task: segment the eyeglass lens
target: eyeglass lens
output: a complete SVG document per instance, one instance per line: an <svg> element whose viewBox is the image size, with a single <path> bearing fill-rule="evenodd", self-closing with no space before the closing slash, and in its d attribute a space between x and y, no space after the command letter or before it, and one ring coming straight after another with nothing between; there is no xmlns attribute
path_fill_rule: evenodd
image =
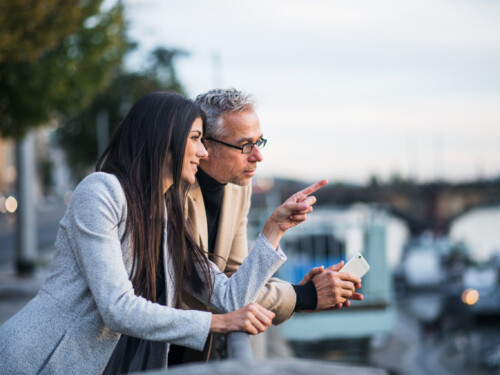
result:
<svg viewBox="0 0 500 375"><path fill-rule="evenodd" d="M253 148L256 144L259 148L263 148L265 146L266 142L266 140L262 138L255 143L253 143L245 144L242 149L242 152L246 154L246 153L250 153L253 149Z"/></svg>

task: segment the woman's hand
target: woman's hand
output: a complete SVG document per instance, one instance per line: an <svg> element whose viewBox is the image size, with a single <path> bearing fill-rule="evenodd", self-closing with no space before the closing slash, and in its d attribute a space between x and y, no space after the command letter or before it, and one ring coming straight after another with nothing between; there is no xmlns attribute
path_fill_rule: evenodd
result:
<svg viewBox="0 0 500 375"><path fill-rule="evenodd" d="M256 303L252 303L232 312L224 314L213 314L210 329L210 333L219 333L224 334L235 331L242 331L254 335L265 331L271 324L275 314Z"/></svg>
<svg viewBox="0 0 500 375"><path fill-rule="evenodd" d="M305 221L307 213L312 212L312 205L316 203L316 198L313 196L308 196L327 184L328 180L322 180L296 193L289 198L273 212L266 222L262 234L264 235L274 248L277 248L280 240L284 233L289 229Z"/></svg>

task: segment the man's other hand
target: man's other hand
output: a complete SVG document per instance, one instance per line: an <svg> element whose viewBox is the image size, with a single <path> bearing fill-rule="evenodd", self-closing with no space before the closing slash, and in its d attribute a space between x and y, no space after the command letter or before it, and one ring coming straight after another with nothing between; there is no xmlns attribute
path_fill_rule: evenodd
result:
<svg viewBox="0 0 500 375"><path fill-rule="evenodd" d="M315 286L317 293L317 297L318 303L315 311L334 310L350 306L350 299L355 300L363 300L363 295L354 290L361 288L361 279L349 273L339 271L345 263L342 261L325 269L323 266L314 268L300 281L299 286L312 280Z"/></svg>

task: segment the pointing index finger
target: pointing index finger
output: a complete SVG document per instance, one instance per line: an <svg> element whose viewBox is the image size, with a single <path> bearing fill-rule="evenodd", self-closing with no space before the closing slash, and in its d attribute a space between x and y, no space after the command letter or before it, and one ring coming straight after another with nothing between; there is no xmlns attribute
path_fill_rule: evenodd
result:
<svg viewBox="0 0 500 375"><path fill-rule="evenodd" d="M299 198L299 200L302 200L311 194L323 187L329 182L325 179L313 184L298 192L297 195Z"/></svg>

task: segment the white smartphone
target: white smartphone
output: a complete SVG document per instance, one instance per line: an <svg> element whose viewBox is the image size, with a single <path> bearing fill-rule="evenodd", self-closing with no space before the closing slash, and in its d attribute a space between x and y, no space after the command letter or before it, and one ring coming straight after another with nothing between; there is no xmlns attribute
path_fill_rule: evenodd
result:
<svg viewBox="0 0 500 375"><path fill-rule="evenodd" d="M369 271L370 267L368 263L361 253L357 252L340 270L340 272L347 272L352 274L360 278L364 275Z"/></svg>

